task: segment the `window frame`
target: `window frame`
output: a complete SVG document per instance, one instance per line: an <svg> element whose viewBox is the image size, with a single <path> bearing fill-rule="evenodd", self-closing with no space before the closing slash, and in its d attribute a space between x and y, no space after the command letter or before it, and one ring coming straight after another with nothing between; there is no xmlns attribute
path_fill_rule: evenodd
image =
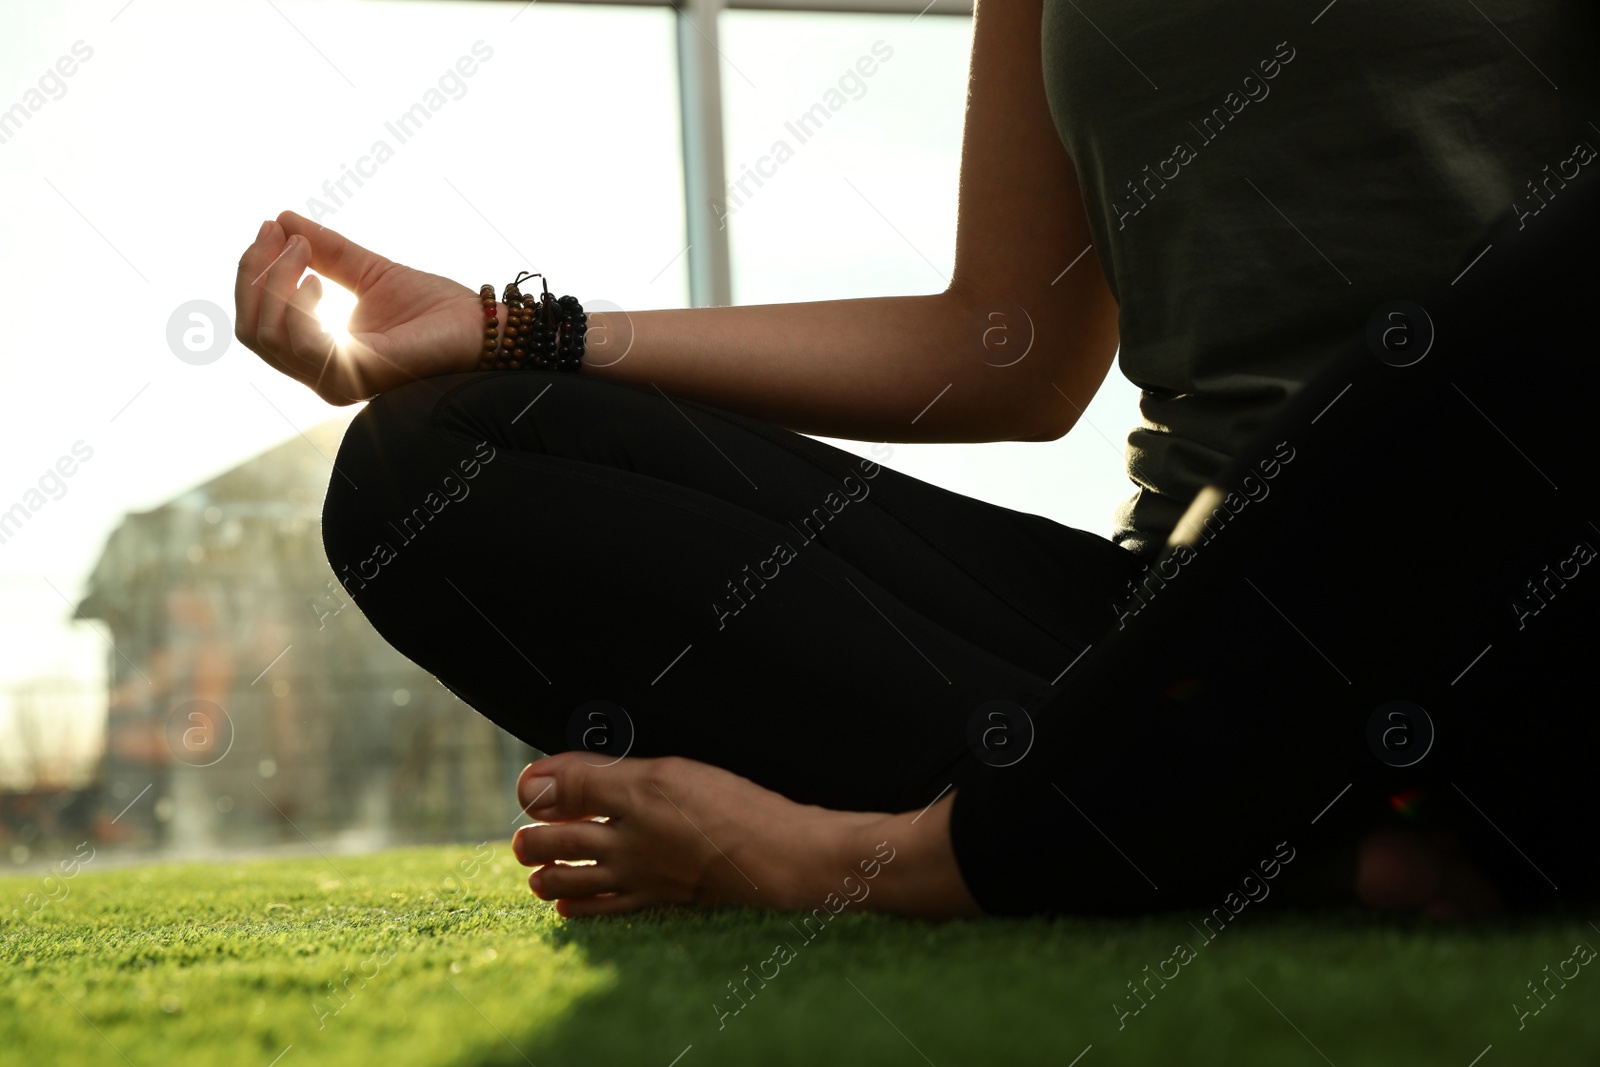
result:
<svg viewBox="0 0 1600 1067"><path fill-rule="evenodd" d="M724 194L726 179L718 17L723 10L754 10L848 14L892 14L972 17L973 0L545 0L567 4L666 7L675 10L678 83L686 231L685 236L691 307L732 305L731 261L728 232L718 221L712 202ZM526 3L532 0L505 0Z"/></svg>

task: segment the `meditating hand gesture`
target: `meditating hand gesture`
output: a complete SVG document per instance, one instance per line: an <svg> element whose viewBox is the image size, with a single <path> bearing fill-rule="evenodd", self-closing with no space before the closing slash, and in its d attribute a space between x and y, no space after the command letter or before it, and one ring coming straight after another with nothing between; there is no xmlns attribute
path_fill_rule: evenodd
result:
<svg viewBox="0 0 1600 1067"><path fill-rule="evenodd" d="M240 259L236 281L236 338L270 365L305 384L330 404L345 405L364 400L396 385L419 378L474 370L478 363L485 321L478 293L453 280L417 270L389 260L293 212L288 210L266 223ZM320 279L314 275L301 279L308 267L356 293L357 303L349 321L349 340L337 339L317 319L315 311L322 294Z"/></svg>

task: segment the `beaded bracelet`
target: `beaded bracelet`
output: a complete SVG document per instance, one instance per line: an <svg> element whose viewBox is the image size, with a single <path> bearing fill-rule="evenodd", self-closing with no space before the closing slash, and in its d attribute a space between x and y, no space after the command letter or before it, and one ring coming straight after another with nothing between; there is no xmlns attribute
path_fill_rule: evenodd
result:
<svg viewBox="0 0 1600 1067"><path fill-rule="evenodd" d="M480 288L480 299L485 315L485 330L479 365L479 370L505 370L536 369L571 372L580 371L585 347L587 317L579 301L571 295L555 298L549 291L547 281L541 273L521 272L514 281L506 286L503 299L509 309L503 340L500 336L497 305L492 285L486 284ZM518 283L535 277L541 278L542 295L522 294Z"/></svg>

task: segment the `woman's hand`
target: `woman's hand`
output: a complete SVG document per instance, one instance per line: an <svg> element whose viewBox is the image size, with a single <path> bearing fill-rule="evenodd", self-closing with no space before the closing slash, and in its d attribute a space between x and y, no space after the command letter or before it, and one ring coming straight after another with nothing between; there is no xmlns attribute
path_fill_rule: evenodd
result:
<svg viewBox="0 0 1600 1067"><path fill-rule="evenodd" d="M419 378L474 370L482 350L485 317L477 293L454 281L394 263L293 212L287 211L266 224L239 262L236 284L236 338L272 366L309 386L326 402L342 405L360 401L399 384ZM316 276L300 279L308 267L355 293L358 301L349 322L350 340L338 344L315 317L315 308L323 292Z"/></svg>

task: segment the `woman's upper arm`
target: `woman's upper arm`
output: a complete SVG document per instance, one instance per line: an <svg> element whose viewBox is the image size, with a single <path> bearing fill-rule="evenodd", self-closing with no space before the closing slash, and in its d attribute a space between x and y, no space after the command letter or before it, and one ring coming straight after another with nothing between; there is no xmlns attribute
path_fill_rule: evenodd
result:
<svg viewBox="0 0 1600 1067"><path fill-rule="evenodd" d="M1073 261L1093 244L1076 171L1054 124L1044 90L1041 56L1042 0L980 0L975 7L974 36L962 148L955 264L950 289L979 318L996 309L1022 307L1033 329L1033 344L1026 358L996 372L1017 373L1019 393L1039 403L1040 440L1064 435L1104 379L1117 347L1117 308L1094 250Z"/></svg>

